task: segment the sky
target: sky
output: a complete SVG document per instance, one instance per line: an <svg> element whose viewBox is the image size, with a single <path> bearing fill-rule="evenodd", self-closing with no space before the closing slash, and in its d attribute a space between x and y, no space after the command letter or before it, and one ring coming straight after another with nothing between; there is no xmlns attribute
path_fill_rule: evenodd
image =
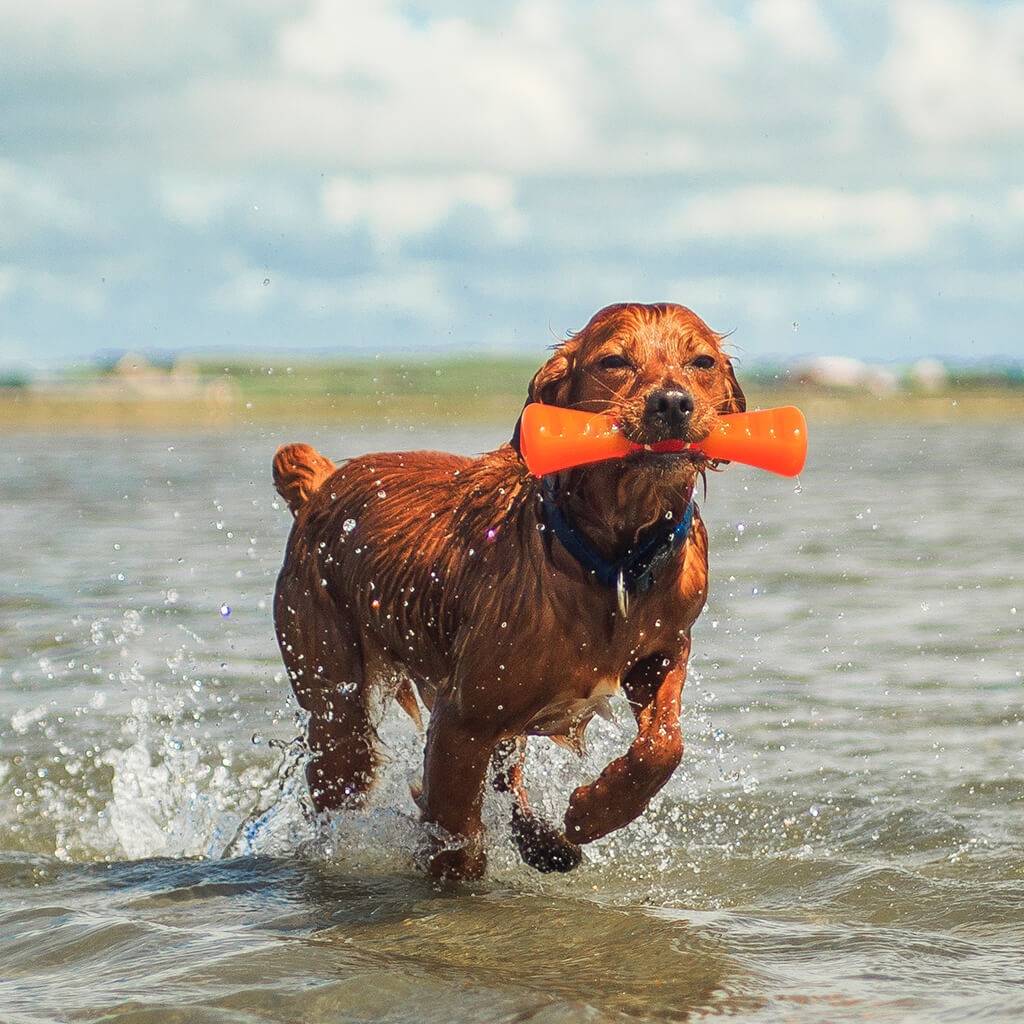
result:
<svg viewBox="0 0 1024 1024"><path fill-rule="evenodd" d="M1024 2L930 0L434 0L424 4L358 0L0 0L0 369L84 364L109 352L356 354L478 352L538 356L609 302L670 300L691 307L752 363L828 354L902 365L928 356L958 363L1024 360Z"/></svg>

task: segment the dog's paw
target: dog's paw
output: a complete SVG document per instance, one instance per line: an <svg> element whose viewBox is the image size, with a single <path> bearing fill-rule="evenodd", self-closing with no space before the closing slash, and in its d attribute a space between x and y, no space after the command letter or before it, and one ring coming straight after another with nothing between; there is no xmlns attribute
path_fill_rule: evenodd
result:
<svg viewBox="0 0 1024 1024"><path fill-rule="evenodd" d="M483 877L487 864L483 832L468 836L454 835L438 826L426 823L425 836L414 858L417 867L423 870L436 882L474 881Z"/></svg>
<svg viewBox="0 0 1024 1024"><path fill-rule="evenodd" d="M512 834L524 863L541 873L568 872L578 867L582 860L582 848L565 837L564 833L556 830L531 812L515 807L512 818Z"/></svg>

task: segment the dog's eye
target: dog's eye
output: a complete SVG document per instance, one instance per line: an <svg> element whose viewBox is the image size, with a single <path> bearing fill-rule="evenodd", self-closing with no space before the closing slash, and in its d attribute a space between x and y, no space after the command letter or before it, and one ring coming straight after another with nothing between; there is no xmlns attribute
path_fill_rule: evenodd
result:
<svg viewBox="0 0 1024 1024"><path fill-rule="evenodd" d="M630 368L631 365L628 359L620 355L610 355L603 357L600 361L601 368L608 370Z"/></svg>
<svg viewBox="0 0 1024 1024"><path fill-rule="evenodd" d="M716 361L713 356L705 354L696 357L691 363L694 368L704 370L713 369L716 365Z"/></svg>

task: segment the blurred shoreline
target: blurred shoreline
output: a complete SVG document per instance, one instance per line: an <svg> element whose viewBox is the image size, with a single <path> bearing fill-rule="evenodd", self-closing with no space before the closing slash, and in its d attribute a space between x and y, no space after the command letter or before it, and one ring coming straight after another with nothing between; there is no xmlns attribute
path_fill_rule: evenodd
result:
<svg viewBox="0 0 1024 1024"><path fill-rule="evenodd" d="M326 361L292 365L234 363L153 365L141 357L127 355L105 369L36 381L9 382L0 388L0 427L6 431L116 431L238 429L293 425L415 425L419 423L515 423L536 365L520 358L476 358ZM1024 387L1019 380L975 371L965 375L950 373L926 381L880 377L871 373L838 381L796 368L755 370L742 374L749 409L797 404L812 424L882 421L933 422L1002 421L1024 417Z"/></svg>

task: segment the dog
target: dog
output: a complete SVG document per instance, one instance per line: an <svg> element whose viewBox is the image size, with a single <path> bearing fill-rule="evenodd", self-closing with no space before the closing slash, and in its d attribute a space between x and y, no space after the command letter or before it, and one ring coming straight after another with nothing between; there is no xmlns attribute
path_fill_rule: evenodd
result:
<svg viewBox="0 0 1024 1024"><path fill-rule="evenodd" d="M510 442L477 458L428 451L368 454L337 465L305 444L280 447L272 463L275 486L295 516L273 600L276 635L296 698L308 716L308 786L318 812L361 805L379 767L376 729L392 698L422 726L421 704L428 713L422 787L414 794L431 837L425 867L437 879L475 879L487 868L481 801L488 783L511 796L511 832L523 861L541 871L569 871L582 861L581 847L635 820L672 775L684 752L679 710L694 626L707 598L707 533L694 499L695 483L716 465L694 449L668 455L646 450L535 479L521 459L518 424ZM612 415L628 439L647 446L671 439L697 443L712 431L720 414L745 411L744 396L719 336L689 309L675 304L614 304L557 347L529 384L528 401ZM552 825L532 809L522 781L527 735L546 735L579 751L587 723L617 694L624 695L637 721L636 739L593 780L570 794L562 825Z"/></svg>

